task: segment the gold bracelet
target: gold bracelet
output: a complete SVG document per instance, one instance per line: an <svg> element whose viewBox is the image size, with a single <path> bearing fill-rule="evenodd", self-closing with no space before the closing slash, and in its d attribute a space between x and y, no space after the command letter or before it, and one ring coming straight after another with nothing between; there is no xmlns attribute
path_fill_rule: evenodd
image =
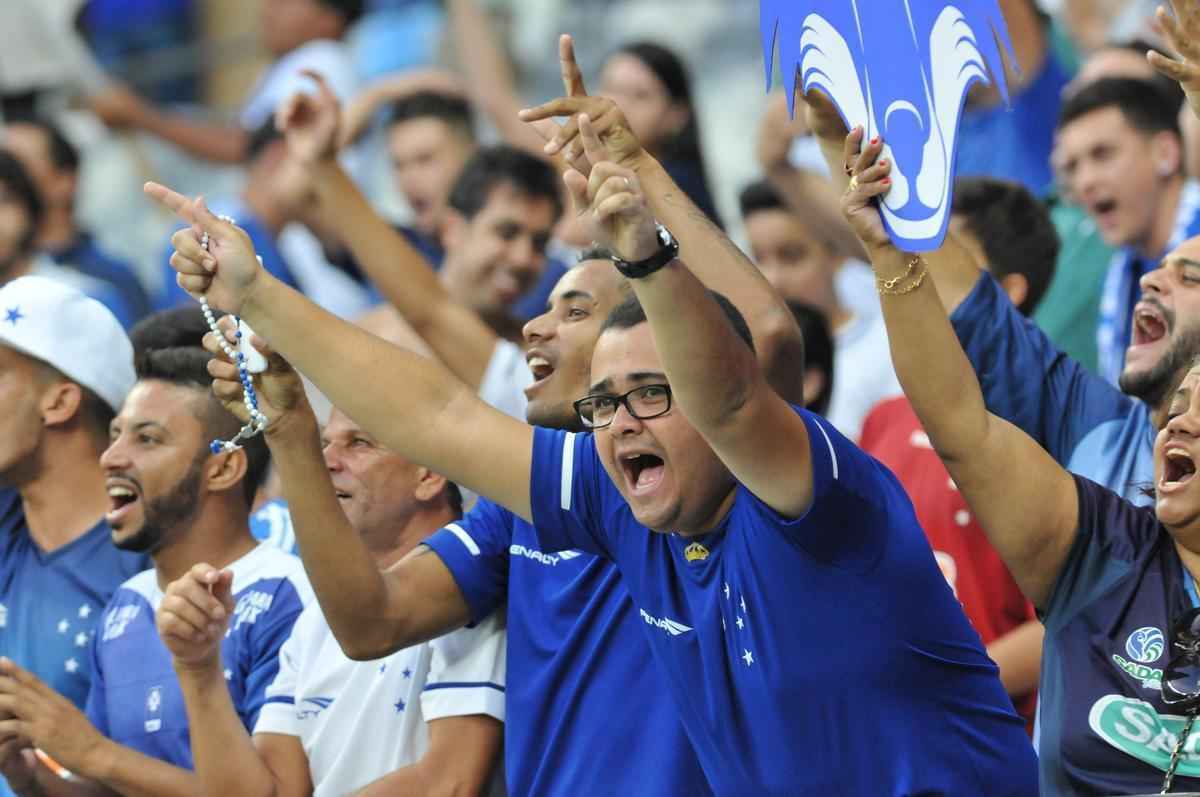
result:
<svg viewBox="0 0 1200 797"><path fill-rule="evenodd" d="M928 272L926 265L920 255L914 255L908 262L905 272L901 275L887 280L876 277L877 290L880 295L895 296L905 295L914 291L921 286ZM901 288L896 287L902 282L912 277L914 272L919 264L922 268L913 282Z"/></svg>

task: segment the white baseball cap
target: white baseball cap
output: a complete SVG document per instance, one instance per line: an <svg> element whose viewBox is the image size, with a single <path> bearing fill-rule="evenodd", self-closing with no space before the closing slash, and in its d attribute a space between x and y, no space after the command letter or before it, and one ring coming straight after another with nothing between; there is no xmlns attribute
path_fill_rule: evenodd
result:
<svg viewBox="0 0 1200 797"><path fill-rule="evenodd" d="M132 344L118 320L104 305L66 284L40 276L23 276L0 287L0 343L52 366L73 381L91 390L118 413L135 380Z"/></svg>

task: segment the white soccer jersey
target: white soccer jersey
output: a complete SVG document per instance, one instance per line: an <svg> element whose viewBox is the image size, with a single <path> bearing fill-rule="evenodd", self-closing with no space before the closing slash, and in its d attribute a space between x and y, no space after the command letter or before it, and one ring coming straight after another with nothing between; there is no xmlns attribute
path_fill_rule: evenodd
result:
<svg viewBox="0 0 1200 797"><path fill-rule="evenodd" d="M534 381L526 361L523 349L508 340L498 340L480 383L478 395L484 402L506 414L524 422L527 399L523 390Z"/></svg>
<svg viewBox="0 0 1200 797"><path fill-rule="evenodd" d="M504 617L493 615L473 628L462 628L438 639L403 649L381 660L361 662L346 658L316 602L303 612L280 652L279 674L267 690L267 700L253 732L298 736L307 756L316 797L342 796L421 758L429 746L427 722L446 717L485 714L504 722L505 646Z"/></svg>

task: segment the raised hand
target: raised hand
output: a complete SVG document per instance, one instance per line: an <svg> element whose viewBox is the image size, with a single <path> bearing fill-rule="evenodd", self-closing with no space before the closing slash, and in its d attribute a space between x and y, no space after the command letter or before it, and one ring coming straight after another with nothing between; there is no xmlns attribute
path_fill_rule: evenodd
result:
<svg viewBox="0 0 1200 797"><path fill-rule="evenodd" d="M315 94L300 92L293 95L276 109L275 125L285 136L289 154L300 162L310 165L336 157L340 139L341 106L338 99L320 74L311 70L301 70L302 74L316 84L317 90Z"/></svg>
<svg viewBox="0 0 1200 797"><path fill-rule="evenodd" d="M802 94L798 89L797 94L803 98L807 127L818 139L831 141L843 139L848 133L847 128L831 99L823 91L815 90Z"/></svg>
<svg viewBox="0 0 1200 797"><path fill-rule="evenodd" d="M257 335L250 342L267 360L268 366L266 370L253 376L258 399L258 408L268 419L267 436L274 436L285 433L297 422L305 421L305 432L315 423L315 417L307 399L301 379L284 358L276 353ZM239 374L236 366L226 355L218 339L210 332L203 338L203 347L215 357L208 363L208 370L213 379L212 391L222 402L227 410L244 423L248 420ZM230 346L236 346L235 327L232 317L226 316L217 323Z"/></svg>
<svg viewBox="0 0 1200 797"><path fill-rule="evenodd" d="M586 177L592 164L584 156L584 147L579 137L578 118L582 113L587 115L598 138L607 152L609 160L627 168L636 170L646 153L640 142L633 134L628 122L614 101L608 98L588 95L576 60L571 36L564 34L560 39L559 52L565 95L531 109L523 109L519 115L522 120L533 125L546 141L545 153L550 156L560 155L572 168ZM567 117L566 123L558 127L552 120L556 117Z"/></svg>
<svg viewBox="0 0 1200 797"><path fill-rule="evenodd" d="M1157 9L1156 19L1168 47L1178 55L1172 58L1153 51L1148 53L1148 60L1159 72L1178 82L1183 89L1193 112L1200 118L1200 0L1169 0L1170 10L1164 5Z"/></svg>
<svg viewBox="0 0 1200 797"><path fill-rule="evenodd" d="M100 756L107 741L76 706L31 673L21 668L7 658L0 658L0 717L0 739L19 737L28 741L29 746L41 749L69 771L88 774L97 770ZM29 759L22 754L26 764Z"/></svg>
<svg viewBox="0 0 1200 797"><path fill-rule="evenodd" d="M891 242L882 221L875 199L886 193L891 188L890 173L892 164L886 160L877 160L883 148L883 139L875 138L861 153L863 134L862 129L856 129L845 137L844 163L852 164L850 185L842 198L842 211L857 236L870 253L875 248L891 246Z"/></svg>
<svg viewBox="0 0 1200 797"><path fill-rule="evenodd" d="M211 307L238 314L245 301L265 278L265 271L255 254L251 240L243 230L214 216L201 199L192 200L162 185L152 182L144 184L144 192L175 214L191 227L176 232L170 240L175 249L169 263L177 273L177 284L194 297L206 296ZM209 247L206 251L201 245L202 235L207 232L209 236Z"/></svg>
<svg viewBox="0 0 1200 797"><path fill-rule="evenodd" d="M576 119L585 158L592 164L588 176L572 168L564 174L564 180L571 194L575 210L591 228L596 241L628 261L637 261L651 257L660 247L653 215L649 209L636 172L610 160L587 115L583 114Z"/></svg>
<svg viewBox="0 0 1200 797"><path fill-rule="evenodd" d="M175 668L195 670L220 667L221 642L235 607L232 595L232 571L218 570L206 564L196 564L182 577L168 585L156 615L156 624L161 638L172 655Z"/></svg>

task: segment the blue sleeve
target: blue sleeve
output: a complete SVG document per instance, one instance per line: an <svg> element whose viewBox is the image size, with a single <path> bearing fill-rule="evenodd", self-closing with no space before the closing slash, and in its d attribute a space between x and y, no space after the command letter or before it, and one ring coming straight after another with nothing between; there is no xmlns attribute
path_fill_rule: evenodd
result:
<svg viewBox="0 0 1200 797"><path fill-rule="evenodd" d="M106 738L110 736L110 731L107 715L107 701L105 681L105 677L98 650L104 627L103 622L98 622L95 631L92 635L88 648L90 671L90 685L84 709L84 713L93 726Z"/></svg>
<svg viewBox="0 0 1200 797"><path fill-rule="evenodd" d="M471 622L477 623L486 617L505 601L507 595L509 554L514 516L505 509L484 498L479 498L471 511L462 520L447 525L424 541L442 560L451 572L471 611Z"/></svg>
<svg viewBox="0 0 1200 797"><path fill-rule="evenodd" d="M979 378L988 409L1030 435L1060 463L1069 461L1079 441L1101 423L1129 415L1134 409L1135 401L1061 352L1033 322L1020 314L991 276L984 274L951 318L960 341Z"/></svg>
<svg viewBox="0 0 1200 797"><path fill-rule="evenodd" d="M248 647L242 701L237 710L248 732L252 733L263 705L267 702L267 690L278 674L280 665L280 650L289 638L295 623L304 609L301 599L291 580L284 580L274 595L269 612L262 620L254 624L251 643Z"/></svg>
<svg viewBox="0 0 1200 797"><path fill-rule="evenodd" d="M1041 617L1048 629L1063 626L1117 579L1129 571L1140 553L1152 544L1161 532L1152 507L1138 507L1107 489L1081 476L1073 475L1078 495L1078 529L1071 549L1053 586Z"/></svg>
<svg viewBox="0 0 1200 797"><path fill-rule="evenodd" d="M600 463L592 435L535 428L530 484L533 524L540 548L546 552L580 549L612 559L613 546L607 529L619 527L620 523L607 521L609 513L628 509Z"/></svg>
<svg viewBox="0 0 1200 797"><path fill-rule="evenodd" d="M754 499L758 514L817 560L859 572L869 571L883 553L890 519L895 511L904 511L904 506L893 505L898 500L907 501L894 477L885 468L842 435L826 420L805 410L796 408L807 428L811 453L813 488L813 501L808 511L798 519L783 518L758 499ZM845 532L852 527L854 534ZM912 514L911 504L906 510Z"/></svg>

